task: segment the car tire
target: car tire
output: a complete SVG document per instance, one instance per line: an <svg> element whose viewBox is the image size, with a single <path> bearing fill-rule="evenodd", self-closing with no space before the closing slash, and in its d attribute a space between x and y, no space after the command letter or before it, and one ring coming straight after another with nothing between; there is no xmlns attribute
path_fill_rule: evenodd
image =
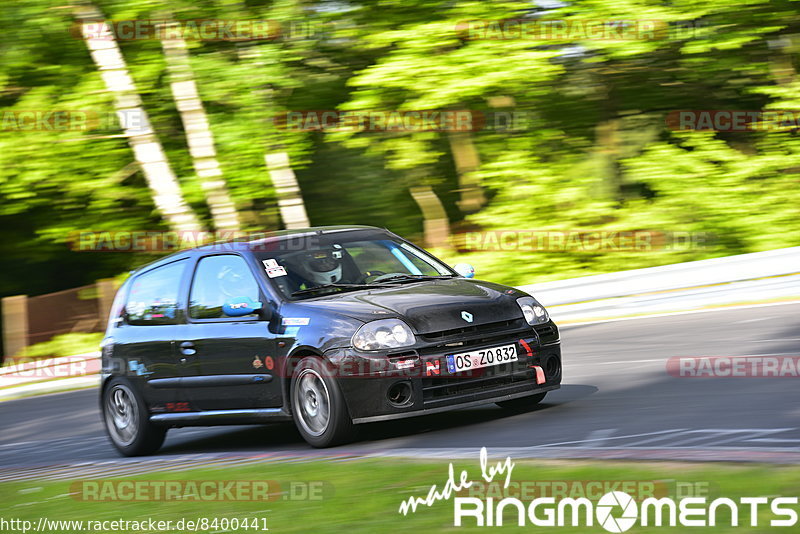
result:
<svg viewBox="0 0 800 534"><path fill-rule="evenodd" d="M130 382L121 378L114 378L105 387L102 396L101 404L104 426L109 439L118 451L126 456L138 456L151 454L159 449L163 443L168 429L151 424L149 420L149 413L141 396Z"/></svg>
<svg viewBox="0 0 800 534"><path fill-rule="evenodd" d="M304 439L313 447L322 448L329 447L351 441L354 435L354 427L340 388L329 366L322 359L315 357L306 357L298 363L293 372L290 387L291 408L296 427Z"/></svg>
<svg viewBox="0 0 800 534"><path fill-rule="evenodd" d="M504 401L496 402L497 405L505 409L517 411L523 411L534 407L540 403L546 396L547 392L543 392L532 396L528 396Z"/></svg>

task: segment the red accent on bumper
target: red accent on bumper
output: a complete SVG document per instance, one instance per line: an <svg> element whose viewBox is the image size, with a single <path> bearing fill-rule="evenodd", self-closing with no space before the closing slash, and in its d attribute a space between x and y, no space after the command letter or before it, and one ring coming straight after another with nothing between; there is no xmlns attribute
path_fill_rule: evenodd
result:
<svg viewBox="0 0 800 534"><path fill-rule="evenodd" d="M533 365L529 367L535 369L536 376L536 380L537 386L546 382L546 378L543 370L542 367Z"/></svg>

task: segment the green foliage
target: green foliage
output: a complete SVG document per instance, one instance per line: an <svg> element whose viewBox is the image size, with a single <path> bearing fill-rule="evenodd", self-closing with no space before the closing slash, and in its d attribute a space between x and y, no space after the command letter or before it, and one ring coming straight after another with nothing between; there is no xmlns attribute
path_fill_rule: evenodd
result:
<svg viewBox="0 0 800 534"><path fill-rule="evenodd" d="M95 352L99 351L99 346L103 336L103 333L69 333L55 336L50 340L32 345L26 348L24 352L20 357L36 359L78 355ZM10 359L7 363L14 363Z"/></svg>
<svg viewBox="0 0 800 534"><path fill-rule="evenodd" d="M351 2L237 1L96 0L95 5L110 19L242 19L305 23L315 33L265 41L189 41L191 64L209 119L224 176L248 230L269 230L281 227L274 190L264 164L265 152L288 151L313 224L376 224L420 241L423 220L408 188L430 184L443 201L454 230L621 231L695 232L709 236L703 246L626 252L575 250L441 252L448 261L474 262L481 277L512 284L670 263L800 244L800 198L797 130L719 133L671 131L664 120L672 109L800 109L798 12L796 2L757 0L735 4L719 1L593 0L547 8L520 1L355 0ZM0 131L0 248L7 274L0 282L0 294L38 293L79 285L133 268L151 257L126 253L73 253L68 246L70 232L78 230L165 230L140 171L124 172L134 155L112 119L92 129L79 131ZM114 108L83 41L74 36L72 5L33 0L0 6L0 110L89 110L108 120ZM481 161L476 173L489 200L477 214L459 210L459 181L446 132L312 132L281 129L272 120L285 110L387 110L467 110L523 113L527 122L507 131L487 126L470 134ZM204 221L210 220L169 85L159 42L121 41L123 55L188 202ZM463 22L523 17L569 20L659 20L657 40L588 40L578 36L556 39L474 39L463 33Z"/></svg>

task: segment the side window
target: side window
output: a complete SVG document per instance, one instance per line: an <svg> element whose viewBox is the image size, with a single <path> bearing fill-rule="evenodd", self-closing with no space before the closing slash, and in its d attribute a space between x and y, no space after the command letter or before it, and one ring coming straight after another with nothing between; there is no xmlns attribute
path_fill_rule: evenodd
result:
<svg viewBox="0 0 800 534"><path fill-rule="evenodd" d="M113 300L107 323L109 328L117 327L124 319L126 304L126 295L128 292L128 285L130 285L130 279L127 279L120 287L117 291Z"/></svg>
<svg viewBox="0 0 800 534"><path fill-rule="evenodd" d="M199 319L222 318L228 317L222 307L227 303L239 301L244 298L253 301L259 301L259 292L258 285L244 259L234 255L220 255L206 257L200 260L195 272L191 290L189 307L190 317ZM255 313L243 317L256 317Z"/></svg>
<svg viewBox="0 0 800 534"><path fill-rule="evenodd" d="M135 278L132 283L125 307L128 323L134 325L176 324L176 317L178 309L178 293L182 277L187 263L182 260L147 272Z"/></svg>

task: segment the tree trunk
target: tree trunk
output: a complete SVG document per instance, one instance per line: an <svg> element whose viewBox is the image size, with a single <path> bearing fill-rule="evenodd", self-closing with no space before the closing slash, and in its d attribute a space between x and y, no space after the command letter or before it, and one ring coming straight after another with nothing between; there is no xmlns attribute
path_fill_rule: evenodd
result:
<svg viewBox="0 0 800 534"><path fill-rule="evenodd" d="M155 206L170 228L175 231L202 231L202 225L184 198L177 179L170 166L163 148L152 129L150 122L113 34L105 24L98 32L103 15L91 2L81 1L75 8L75 17L81 24L82 35L108 90L114 96L114 105L123 130L133 151L135 159L141 168L150 189Z"/></svg>
<svg viewBox="0 0 800 534"><path fill-rule="evenodd" d="M309 227L310 223L300 187L292 168L289 154L281 142L277 141L271 143L267 139L267 151L265 155L265 163L277 196L279 211L286 229L292 229ZM238 50L239 60L251 62L254 68L263 68L265 64L257 47L247 43L240 43ZM271 89L266 87L258 91L262 96L265 102L264 109L272 109ZM271 128L270 124L265 123L265 128Z"/></svg>
<svg viewBox="0 0 800 534"><path fill-rule="evenodd" d="M410 189L411 194L423 214L424 235L425 245L430 248L437 248L441 249L450 247L450 236L449 221L443 205L441 201L430 186L417 186Z"/></svg>
<svg viewBox="0 0 800 534"><path fill-rule="evenodd" d="M599 122L595 127L596 135L596 147L597 153L601 156L604 166L603 173L605 177L605 183L609 196L617 202L622 202L622 173L619 162L620 153L619 138L619 134L620 120L615 118Z"/></svg>
<svg viewBox="0 0 800 534"><path fill-rule="evenodd" d="M188 145L194 167L201 184L216 230L239 231L240 224L235 205L231 198L218 161L214 145L214 140L202 102L199 96L190 63L185 40L178 38L161 41L169 74L171 78L171 90L185 130Z"/></svg>
<svg viewBox="0 0 800 534"><path fill-rule="evenodd" d="M608 196L619 204L623 202L622 187L622 171L619 160L620 156L620 131L621 121L618 116L613 83L612 70L608 69L605 75L605 80L601 80L599 87L599 95L601 99L601 114L599 122L595 125L595 150L599 155L604 166L603 171L604 180ZM604 76L602 69L598 76Z"/></svg>
<svg viewBox="0 0 800 534"><path fill-rule="evenodd" d="M450 132L448 137L459 180L460 201L458 203L459 208L466 213L474 213L480 210L486 202L485 196L476 174L480 163L477 151L474 145L470 132Z"/></svg>
<svg viewBox="0 0 800 534"><path fill-rule="evenodd" d="M280 213L286 229L304 228L310 226L310 224L301 194L299 185L290 164L288 152L278 152L265 154L265 162L277 194Z"/></svg>

